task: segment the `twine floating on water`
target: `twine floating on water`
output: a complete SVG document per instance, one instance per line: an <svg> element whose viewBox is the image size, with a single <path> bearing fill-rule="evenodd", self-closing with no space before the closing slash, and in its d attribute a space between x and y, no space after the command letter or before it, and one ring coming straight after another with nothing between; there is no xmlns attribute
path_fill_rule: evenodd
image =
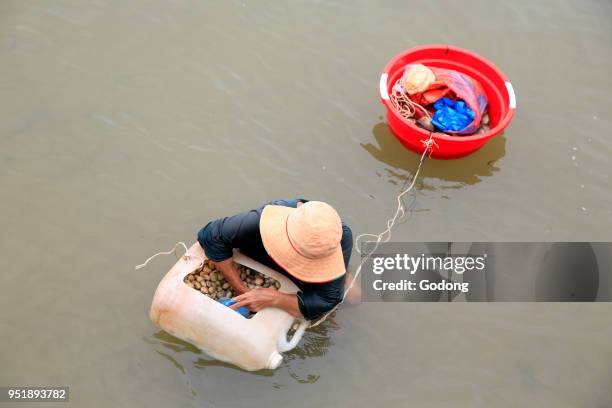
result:
<svg viewBox="0 0 612 408"><path fill-rule="evenodd" d="M135 271L145 267L150 261L158 256L163 255L167 255L176 254L177 247L181 246L184 248L185 252L184 256L187 261L192 258L196 258L200 260L200 265L198 269L204 266L204 259L198 256L188 254L188 248L184 242L177 242L171 250L163 252L159 252L155 254L150 257L142 264L135 266Z"/></svg>

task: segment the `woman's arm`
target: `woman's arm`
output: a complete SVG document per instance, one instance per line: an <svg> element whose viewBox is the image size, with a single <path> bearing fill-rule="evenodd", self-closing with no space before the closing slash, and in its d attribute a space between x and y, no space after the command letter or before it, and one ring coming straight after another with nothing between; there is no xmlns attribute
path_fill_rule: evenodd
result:
<svg viewBox="0 0 612 408"><path fill-rule="evenodd" d="M239 294L244 294L250 290L244 283L240 278L240 274L237 269L235 263L233 262L233 258L230 258L220 262L215 262L216 267L220 270L225 278L235 291Z"/></svg>
<svg viewBox="0 0 612 408"><path fill-rule="evenodd" d="M217 219L210 222L198 232L198 242L203 249L206 255L217 267L234 290L240 294L247 292L249 289L240 278L240 275L233 260L233 250L238 247L246 241L252 240L259 232L259 216L256 210L252 210L243 213L228 217Z"/></svg>

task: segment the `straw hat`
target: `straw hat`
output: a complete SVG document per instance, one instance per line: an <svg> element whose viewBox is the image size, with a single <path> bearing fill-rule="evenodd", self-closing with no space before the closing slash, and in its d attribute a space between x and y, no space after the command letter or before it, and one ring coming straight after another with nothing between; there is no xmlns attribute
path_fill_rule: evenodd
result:
<svg viewBox="0 0 612 408"><path fill-rule="evenodd" d="M336 211L327 203L316 201L310 201L296 208L272 205L265 206L260 219L260 232L265 249L272 259L290 274L301 281L312 283L324 283L340 277L346 272L340 243L342 236L342 226L340 218Z"/></svg>
<svg viewBox="0 0 612 408"><path fill-rule="evenodd" d="M431 69L422 64L413 64L415 65L410 65L403 75L402 80L402 84L408 94L411 95L417 93L423 92L428 89L431 84L436 80L435 75Z"/></svg>

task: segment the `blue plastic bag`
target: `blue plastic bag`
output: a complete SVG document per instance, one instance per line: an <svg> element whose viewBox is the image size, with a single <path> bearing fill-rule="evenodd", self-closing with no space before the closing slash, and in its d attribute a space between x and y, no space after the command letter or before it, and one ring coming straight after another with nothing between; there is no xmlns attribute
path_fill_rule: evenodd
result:
<svg viewBox="0 0 612 408"><path fill-rule="evenodd" d="M236 303L233 299L225 297L222 298L217 301L227 307L228 307ZM236 312L240 314L244 317L248 317L249 315L249 311L246 307L242 306L235 310Z"/></svg>
<svg viewBox="0 0 612 408"><path fill-rule="evenodd" d="M435 113L431 121L434 126L440 130L446 132L461 132L473 122L475 117L475 113L464 101L460 99L456 101L446 97L445 97L438 100L434 105Z"/></svg>

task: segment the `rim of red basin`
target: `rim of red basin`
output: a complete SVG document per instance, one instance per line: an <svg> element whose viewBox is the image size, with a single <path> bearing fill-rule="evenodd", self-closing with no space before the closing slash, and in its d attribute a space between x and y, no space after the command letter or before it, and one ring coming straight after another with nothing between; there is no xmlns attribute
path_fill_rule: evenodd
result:
<svg viewBox="0 0 612 408"><path fill-rule="evenodd" d="M453 142L470 141L475 141L483 139L487 139L503 131L509 124L514 116L516 108L516 98L512 84L507 77L496 65L486 58L479 55L474 52L459 47L443 44L430 44L411 48L401 52L393 57L385 66L381 75L379 85L379 90L382 103L389 109L393 111L399 119L410 127L416 130L425 137L429 137L430 132L410 122L397 112L390 101L388 92L389 86L387 82L391 68L396 65L398 60L405 57L406 55L422 51L442 51L446 53L452 51L464 54L488 66L504 82L508 98L508 102L504 102L506 112L496 125L484 133L466 136L453 136L440 133L434 133L432 138L437 138ZM496 86L498 92L504 91Z"/></svg>

